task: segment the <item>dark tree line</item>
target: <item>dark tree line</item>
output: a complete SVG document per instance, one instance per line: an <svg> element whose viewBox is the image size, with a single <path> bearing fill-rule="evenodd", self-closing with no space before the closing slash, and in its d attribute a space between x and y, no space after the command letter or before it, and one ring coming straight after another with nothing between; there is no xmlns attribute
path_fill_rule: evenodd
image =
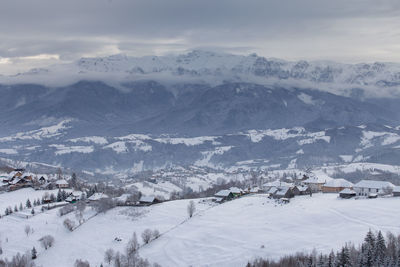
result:
<svg viewBox="0 0 400 267"><path fill-rule="evenodd" d="M297 253L293 255L285 256L276 261L267 259L258 259L247 264L247 267L299 267L400 267L400 235L396 236L389 232L385 240L381 231L373 233L370 229L364 238L364 242L360 246L356 247L352 244L347 244L335 253L333 250L328 254L319 254L315 251L309 254L303 253Z"/></svg>

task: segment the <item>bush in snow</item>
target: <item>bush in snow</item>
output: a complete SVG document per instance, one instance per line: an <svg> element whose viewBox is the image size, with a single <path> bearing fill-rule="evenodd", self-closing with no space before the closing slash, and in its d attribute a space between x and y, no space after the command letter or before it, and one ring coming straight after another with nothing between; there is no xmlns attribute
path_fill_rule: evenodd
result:
<svg viewBox="0 0 400 267"><path fill-rule="evenodd" d="M107 249L105 252L104 259L106 263L111 264L111 262L113 259L115 253L113 249Z"/></svg>
<svg viewBox="0 0 400 267"><path fill-rule="evenodd" d="M32 205L29 199L27 199L26 204L26 208L31 208L32 206Z"/></svg>
<svg viewBox="0 0 400 267"><path fill-rule="evenodd" d="M64 220L63 224L65 227L67 229L72 232L75 226L75 223L71 220L67 218L67 219Z"/></svg>
<svg viewBox="0 0 400 267"><path fill-rule="evenodd" d="M32 259L36 259L37 257L37 252L34 246L31 251L31 257Z"/></svg>
<svg viewBox="0 0 400 267"><path fill-rule="evenodd" d="M160 235L159 231L156 229L152 232L152 237L153 239L157 239Z"/></svg>
<svg viewBox="0 0 400 267"><path fill-rule="evenodd" d="M187 211L190 218L192 217L196 209L196 208L195 204L193 200L191 200L188 205L187 207Z"/></svg>
<svg viewBox="0 0 400 267"><path fill-rule="evenodd" d="M152 231L150 229L146 229L146 231L145 229L141 236L143 241L145 244L149 243L152 237Z"/></svg>
<svg viewBox="0 0 400 267"><path fill-rule="evenodd" d="M54 241L55 241L53 236L49 235L47 235L43 236L43 237L39 239L39 241L43 247L47 250L47 248L51 247L54 243Z"/></svg>
<svg viewBox="0 0 400 267"><path fill-rule="evenodd" d="M77 267L90 267L90 266L89 262L84 260L79 259L78 258L75 262L74 266Z"/></svg>

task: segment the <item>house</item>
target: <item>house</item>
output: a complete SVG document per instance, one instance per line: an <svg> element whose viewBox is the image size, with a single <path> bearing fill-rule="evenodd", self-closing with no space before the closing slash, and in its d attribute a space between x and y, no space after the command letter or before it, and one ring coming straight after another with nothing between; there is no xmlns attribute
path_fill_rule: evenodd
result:
<svg viewBox="0 0 400 267"><path fill-rule="evenodd" d="M354 183L353 190L360 196L368 196L373 194L382 195L386 195L391 193L391 192L395 187L392 183L385 181L364 180L361 180L361 181L355 184Z"/></svg>
<svg viewBox="0 0 400 267"><path fill-rule="evenodd" d="M159 199L154 196L142 196L139 200L139 204L144 205L150 205L162 202Z"/></svg>
<svg viewBox="0 0 400 267"><path fill-rule="evenodd" d="M309 195L311 194L311 190L310 187L306 186L296 186L299 191L299 195Z"/></svg>
<svg viewBox="0 0 400 267"><path fill-rule="evenodd" d="M278 188L276 187L272 187L266 192L271 196L273 196L278 190Z"/></svg>
<svg viewBox="0 0 400 267"><path fill-rule="evenodd" d="M271 196L276 199L286 198L290 198L294 197L294 193L293 193L291 188L289 187L279 187L277 192L273 195Z"/></svg>
<svg viewBox="0 0 400 267"><path fill-rule="evenodd" d="M290 188L294 196L300 195L300 191L297 186L294 186L290 187Z"/></svg>
<svg viewBox="0 0 400 267"><path fill-rule="evenodd" d="M339 197L347 199L354 197L358 194L353 190L349 188L346 188L342 190L339 193Z"/></svg>
<svg viewBox="0 0 400 267"><path fill-rule="evenodd" d="M233 193L229 190L221 190L214 195L215 197L215 201L217 202L221 202L233 199L234 197Z"/></svg>
<svg viewBox="0 0 400 267"><path fill-rule="evenodd" d="M319 179L316 177L310 177L302 182L304 186L305 185L306 185L310 187L311 191L315 192L319 192L323 190L322 189L323 185L327 182L325 180Z"/></svg>
<svg viewBox="0 0 400 267"><path fill-rule="evenodd" d="M262 191L258 186L254 186L256 187L251 188L249 192L252 193L261 193Z"/></svg>
<svg viewBox="0 0 400 267"><path fill-rule="evenodd" d="M234 197L238 197L242 195L243 191L240 189L236 187L232 187L228 190L233 194Z"/></svg>
<svg viewBox="0 0 400 267"><path fill-rule="evenodd" d="M89 197L88 200L91 201L97 201L104 198L109 198L109 196L103 193L95 193Z"/></svg>
<svg viewBox="0 0 400 267"><path fill-rule="evenodd" d="M399 197L400 195L400 186L396 186L393 188L393 192L392 193L394 197Z"/></svg>
<svg viewBox="0 0 400 267"><path fill-rule="evenodd" d="M66 202L75 203L75 202L80 200L82 196L83 192L79 191L74 191L75 192L71 192L69 195L65 200Z"/></svg>
<svg viewBox="0 0 400 267"><path fill-rule="evenodd" d="M352 189L354 184L344 179L338 178L340 179L333 179L329 181L322 186L322 192L325 193L338 193L343 190L347 188Z"/></svg>
<svg viewBox="0 0 400 267"><path fill-rule="evenodd" d="M41 184L45 184L48 180L48 179L47 175L40 175L39 179L38 177L38 182Z"/></svg>
<svg viewBox="0 0 400 267"><path fill-rule="evenodd" d="M62 189L68 188L69 186L68 182L64 179L60 179L61 180L57 180L55 183L57 188Z"/></svg>

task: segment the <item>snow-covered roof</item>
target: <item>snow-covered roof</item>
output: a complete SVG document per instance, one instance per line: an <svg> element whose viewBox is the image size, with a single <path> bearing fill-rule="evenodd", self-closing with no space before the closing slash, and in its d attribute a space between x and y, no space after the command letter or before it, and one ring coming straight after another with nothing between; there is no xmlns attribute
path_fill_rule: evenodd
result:
<svg viewBox="0 0 400 267"><path fill-rule="evenodd" d="M121 202L126 202L128 199L130 195L131 194L124 193L126 194L122 194L121 196L115 198L116 201Z"/></svg>
<svg viewBox="0 0 400 267"><path fill-rule="evenodd" d="M142 202L151 203L155 200L155 197L153 196L141 196L140 200L138 201Z"/></svg>
<svg viewBox="0 0 400 267"><path fill-rule="evenodd" d="M75 191L71 192L71 195L76 197L80 197L81 196L83 192L81 191Z"/></svg>
<svg viewBox="0 0 400 267"><path fill-rule="evenodd" d="M344 179L338 178L340 179L333 179L327 182L324 186L327 187L352 187L353 185L354 184Z"/></svg>
<svg viewBox="0 0 400 267"><path fill-rule="evenodd" d="M107 195L103 193L94 193L93 195L88 198L88 199L93 201L98 200L104 198L108 198L108 195Z"/></svg>
<svg viewBox="0 0 400 267"><path fill-rule="evenodd" d="M296 186L300 192L306 191L308 188L307 186Z"/></svg>
<svg viewBox="0 0 400 267"><path fill-rule="evenodd" d="M218 192L215 194L215 196L220 197L226 197L232 192L229 190L222 190Z"/></svg>
<svg viewBox="0 0 400 267"><path fill-rule="evenodd" d="M290 188L288 187L280 187L278 192L274 193L278 196L283 196L287 193Z"/></svg>
<svg viewBox="0 0 400 267"><path fill-rule="evenodd" d="M239 194L243 191L239 188L235 187L232 187L228 190L231 192L235 194Z"/></svg>
<svg viewBox="0 0 400 267"><path fill-rule="evenodd" d="M272 194L274 194L279 190L275 187L271 187L268 191L267 193Z"/></svg>
<svg viewBox="0 0 400 267"><path fill-rule="evenodd" d="M396 186L393 188L393 192L399 193L400 191L400 186Z"/></svg>
<svg viewBox="0 0 400 267"><path fill-rule="evenodd" d="M394 188L395 187L392 183L385 181L364 180L361 180L361 181L355 184L354 187L355 188L365 188L380 189L390 187L390 188Z"/></svg>
<svg viewBox="0 0 400 267"><path fill-rule="evenodd" d="M57 180L55 183L58 185L68 185L68 182L64 179L59 179L61 180Z"/></svg>
<svg viewBox="0 0 400 267"><path fill-rule="evenodd" d="M356 194L356 192L355 191L348 188L347 188L343 189L343 190L338 193L340 194Z"/></svg>
<svg viewBox="0 0 400 267"><path fill-rule="evenodd" d="M260 189L259 187L254 187L249 191L252 193L258 193Z"/></svg>

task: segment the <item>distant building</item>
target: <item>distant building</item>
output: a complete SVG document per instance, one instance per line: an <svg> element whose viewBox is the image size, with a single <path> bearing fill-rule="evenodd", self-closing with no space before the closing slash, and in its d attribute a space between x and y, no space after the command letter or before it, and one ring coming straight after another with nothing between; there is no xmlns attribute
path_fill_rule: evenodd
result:
<svg viewBox="0 0 400 267"><path fill-rule="evenodd" d="M233 193L229 190L221 190L214 195L215 197L215 201L218 202L222 202L233 199L234 197Z"/></svg>
<svg viewBox="0 0 400 267"><path fill-rule="evenodd" d="M61 189L66 188L70 187L69 186L68 182L64 179L59 179L61 180L57 180L55 183L57 188Z"/></svg>
<svg viewBox="0 0 400 267"><path fill-rule="evenodd" d="M400 197L400 186L396 186L393 188L393 192L392 193L394 197Z"/></svg>
<svg viewBox="0 0 400 267"><path fill-rule="evenodd" d="M299 195L309 195L311 194L311 190L309 186L296 186L299 191Z"/></svg>
<svg viewBox="0 0 400 267"><path fill-rule="evenodd" d="M159 199L154 196L143 196L139 199L139 203L142 205L150 205L162 202Z"/></svg>
<svg viewBox="0 0 400 267"><path fill-rule="evenodd" d="M302 181L303 185L308 185L313 192L318 192L322 191L322 188L326 181L319 179L316 177L311 177L306 180Z"/></svg>
<svg viewBox="0 0 400 267"><path fill-rule="evenodd" d="M362 196L371 196L375 194L378 195L383 195L390 194L391 192L395 187L392 183L385 181L364 180L361 180L361 181L355 184L354 184L353 188L357 195Z"/></svg>
<svg viewBox="0 0 400 267"><path fill-rule="evenodd" d="M292 190L292 188L288 187L279 187L277 192L271 196L276 199L287 198L287 199L292 198L295 196Z"/></svg>
<svg viewBox="0 0 400 267"><path fill-rule="evenodd" d="M91 201L97 201L104 198L109 198L109 196L103 193L95 193L89 197L88 200Z"/></svg>
<svg viewBox="0 0 400 267"><path fill-rule="evenodd" d="M333 179L325 183L322 187L322 192L325 193L338 193L343 190L347 188L352 189L354 184L344 179L339 178L341 179L339 179Z"/></svg>

